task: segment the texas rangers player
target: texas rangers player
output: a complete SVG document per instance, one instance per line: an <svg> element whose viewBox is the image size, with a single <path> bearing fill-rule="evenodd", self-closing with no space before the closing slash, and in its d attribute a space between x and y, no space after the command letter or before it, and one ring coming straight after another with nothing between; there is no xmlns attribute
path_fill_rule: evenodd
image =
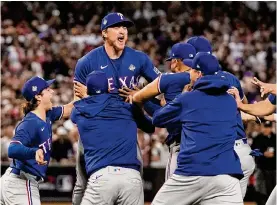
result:
<svg viewBox="0 0 277 205"><path fill-rule="evenodd" d="M64 117L68 117L70 114L73 107L73 103L57 107L52 107L51 99L53 95L53 90L49 87L55 80L45 81L44 79L37 77L33 77L25 83L21 93L27 101L26 105L24 109L25 116L15 129L15 134L8 149L8 156L14 160L1 179L2 183L1 191L2 196L1 203L8 205L38 205L41 203L39 193L38 184L46 175L46 171L50 160L52 137L52 123Z"/></svg>
<svg viewBox="0 0 277 205"><path fill-rule="evenodd" d="M170 56L167 60L171 60L171 71L177 74L168 73L160 75L158 79L155 80L134 95L133 101L137 103L141 103L145 100L144 107L145 111L152 117L155 111L161 108L161 106L156 104L151 101L146 101L162 93L163 93L166 102L170 102L178 95L182 93L184 86L190 83L190 77L188 72L192 64L192 60L196 53L194 47L189 44L185 43L178 43L173 45ZM166 143L169 147L170 154L167 165L166 170L166 174L165 179L167 180L174 171L176 167L177 160L177 156L179 151L181 135L181 127L178 123L174 125L169 125L167 128L169 134L166 139Z"/></svg>
<svg viewBox="0 0 277 205"><path fill-rule="evenodd" d="M245 104L241 103L239 93L239 91L235 87L227 91L231 94L235 96L238 108L247 113L254 115L262 116L266 116L275 112L276 110L276 95L272 94L269 95L268 98L262 101L260 101L254 104ZM276 204L276 187L275 187L270 196L266 204L267 205L271 205Z"/></svg>
<svg viewBox="0 0 277 205"><path fill-rule="evenodd" d="M138 107L122 101L118 96L108 94L108 81L106 75L103 71L94 71L86 78L87 92L89 96L75 103L71 116L72 121L77 125L84 148L86 169L89 179L85 193L81 203L83 205L106 204L108 205L119 204L143 205L144 203L142 180L140 174L141 163L137 157L137 125L146 132L152 133L156 130L150 119L146 118Z"/></svg>
<svg viewBox="0 0 277 205"><path fill-rule="evenodd" d="M153 120L153 124L159 127L163 127L173 123L182 123L182 135L180 151L177 162L178 166L173 175L166 181L153 200L153 205L168 204L180 205L201 204L212 204L225 205L236 204L243 205L243 201L239 181L243 176L239 159L233 147L235 142L237 121L236 116L237 107L233 98L226 92L230 85L227 79L219 75L214 75L219 66L217 59L213 56L207 53L198 53L193 60L193 64L190 73L190 77L194 83L192 91L183 93L154 114Z"/></svg>
<svg viewBox="0 0 277 205"><path fill-rule="evenodd" d="M241 114L238 110L237 115L237 123L238 121L237 128L237 137L236 142L234 148L238 155L239 156L244 176L240 181L242 191L243 199L246 193L247 186L249 179L255 168L255 162L252 156L250 156L251 150L250 146L247 143L247 139L245 134L244 127L241 116ZM188 39L187 43L188 43L194 46L197 52L206 52L210 54L212 53L212 47L210 43L206 38L200 36L196 36L189 39ZM239 91L240 96L243 103L247 103L247 100L242 89L239 81L236 76L228 72L225 72L219 71L219 75L222 75L226 77L229 81L231 86L235 86ZM256 119L255 117L254 120Z"/></svg>
<svg viewBox="0 0 277 205"><path fill-rule="evenodd" d="M93 71L98 70L105 72L108 79L110 94L113 95L118 95L119 89L123 87L133 88L137 85L139 77L142 76L149 82L155 79L160 73L158 69L154 67L149 57L144 53L126 46L126 42L128 37L128 27L133 26L133 22L124 17L121 13L110 13L103 18L101 25L102 35L104 39L104 45L93 50L80 59L79 59L75 69L74 81L85 85L87 75ZM74 188L73 197L73 204L80 204L82 193L80 192L76 193ZM77 182L80 177L77 176L77 181L75 187L82 184ZM79 188L83 189L86 187L81 187ZM77 97L75 92L75 98Z"/></svg>

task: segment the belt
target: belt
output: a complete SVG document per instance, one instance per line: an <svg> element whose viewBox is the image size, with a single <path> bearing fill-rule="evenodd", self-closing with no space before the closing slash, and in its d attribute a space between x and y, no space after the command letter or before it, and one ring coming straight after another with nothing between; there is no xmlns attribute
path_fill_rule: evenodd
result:
<svg viewBox="0 0 277 205"><path fill-rule="evenodd" d="M42 177L36 176L25 172L25 174L22 174L22 171L20 169L12 168L11 173L12 173L19 176L24 176L25 178L31 180L29 179L33 179L38 182L42 180ZM30 176L31 177L26 176L26 174Z"/></svg>

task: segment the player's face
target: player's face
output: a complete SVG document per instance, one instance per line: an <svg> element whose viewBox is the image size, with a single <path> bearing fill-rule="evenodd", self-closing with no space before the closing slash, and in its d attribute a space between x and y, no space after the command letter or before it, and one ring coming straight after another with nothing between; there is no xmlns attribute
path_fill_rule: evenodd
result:
<svg viewBox="0 0 277 205"><path fill-rule="evenodd" d="M54 92L51 88L47 87L49 88L44 89L41 94L41 98L40 99L41 103L45 109L45 110L49 110L51 109L53 105L51 99L52 101L52 97Z"/></svg>
<svg viewBox="0 0 277 205"><path fill-rule="evenodd" d="M106 36L106 41L107 41L109 45L113 46L116 50L123 50L126 44L128 37L128 32L127 27L120 25L119 26L111 27L107 28L103 35Z"/></svg>
<svg viewBox="0 0 277 205"><path fill-rule="evenodd" d="M202 75L201 71L196 70L194 69L190 69L189 74L190 72L190 76L191 84L194 84L201 76L202 78Z"/></svg>

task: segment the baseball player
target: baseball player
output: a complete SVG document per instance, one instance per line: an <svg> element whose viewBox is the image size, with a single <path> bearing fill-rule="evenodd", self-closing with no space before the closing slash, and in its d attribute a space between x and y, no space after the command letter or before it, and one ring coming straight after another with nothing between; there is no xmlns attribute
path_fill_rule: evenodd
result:
<svg viewBox="0 0 277 205"><path fill-rule="evenodd" d="M192 60L196 53L195 49L192 45L185 43L178 43L173 45L170 56L166 61L171 61L171 71L176 74L167 73L161 75L156 79L134 95L133 101L139 104L145 101L144 108L147 113L152 116L156 110L160 109L161 107L157 102L155 103L150 99L162 93L163 93L166 102L170 102L178 95L182 92L184 87L190 83L190 77L188 72L191 68ZM174 171L176 167L177 159L179 148L181 136L181 125L177 124L166 126L169 134L166 139L166 143L169 147L170 154L166 168L166 174L165 179L167 180Z"/></svg>
<svg viewBox="0 0 277 205"><path fill-rule="evenodd" d="M244 127L241 116L245 116L239 110L237 113L237 137L236 142L234 148L238 155L239 156L244 176L240 181L243 198L245 197L248 182L251 175L254 171L255 167L255 162L253 158L250 154L252 154L253 153L250 146L248 145L247 140L245 133ZM212 52L212 47L209 41L205 38L200 36L196 36L189 39L188 39L187 43L188 43L194 46L197 52L206 52L211 54ZM232 74L228 72L223 71L219 71L218 74L227 78L230 84L230 85L235 87L239 90L239 94L242 102L244 103L248 103L247 98L246 98L242 89L239 81L237 77ZM251 120L257 120L255 119L257 118L252 116Z"/></svg>
<svg viewBox="0 0 277 205"><path fill-rule="evenodd" d="M163 127L173 123L182 123L182 134L180 150L177 161L178 165L173 175L169 178L158 192L153 201L152 205L169 204L179 205L194 204L218 204L222 205L226 204L243 204L242 196L239 181L243 176L239 159L233 147L235 142L236 136L237 117L236 116L237 107L233 98L226 92L230 86L229 82L226 78L219 75L213 75L218 71L219 65L217 59L213 56L207 53L198 53L193 60L192 67L190 71L190 77L193 83L193 91L183 93L155 113L153 117L153 124L159 127Z"/></svg>
<svg viewBox="0 0 277 205"><path fill-rule="evenodd" d="M57 107L52 107L52 103L51 101L54 91L49 87L55 80L46 81L39 77L33 77L25 83L22 90L22 94L27 101L27 102L23 110L25 114L25 116L15 129L15 134L11 141L8 150L8 156L14 160L1 179L2 183L1 192L2 195L1 204L12 205L36 205L41 204L38 186L38 183L41 182L46 175L47 168L50 160L52 139L52 124L63 117L68 117L70 114L73 107L73 103Z"/></svg>
<svg viewBox="0 0 277 205"><path fill-rule="evenodd" d="M101 71L105 72L108 80L110 95L118 95L120 90L122 92L121 96L126 96L122 87L135 88L141 75L149 82L153 81L160 74L159 70L155 68L149 57L144 53L126 46L128 35L128 28L134 25L133 23L120 13L110 13L103 18L101 24L101 30L104 41L104 45L94 49L80 59L78 61L75 70L74 79L76 86L79 84L85 85L87 75L93 71L101 70ZM77 175L77 181L73 193L73 204L80 204L82 196L82 191L85 187L81 183L82 177ZM75 99L78 99L77 93L75 91ZM77 174L82 172L80 170Z"/></svg>
<svg viewBox="0 0 277 205"><path fill-rule="evenodd" d="M71 120L77 125L84 148L86 170L89 177L87 187L81 205L105 204L109 205L118 204L124 204L143 205L144 203L142 179L140 173L141 162L137 159L137 124L144 132L152 133L156 130L150 119L146 118L140 110L135 106L128 103L124 102L116 96L108 94L108 81L106 75L103 71L93 71L86 79L87 92L89 96L75 103L71 116Z"/></svg>
<svg viewBox="0 0 277 205"><path fill-rule="evenodd" d="M276 95L272 94L269 95L268 98L262 101L260 101L254 104L244 104L240 102L239 97L239 91L235 87L233 88L228 90L229 93L235 96L238 108L247 113L252 114L250 115L265 116L270 115L276 111ZM276 204L276 186L275 186L266 204L267 205L272 205ZM274 89L272 89L272 92L274 92ZM276 93L276 89L275 87L275 91Z"/></svg>

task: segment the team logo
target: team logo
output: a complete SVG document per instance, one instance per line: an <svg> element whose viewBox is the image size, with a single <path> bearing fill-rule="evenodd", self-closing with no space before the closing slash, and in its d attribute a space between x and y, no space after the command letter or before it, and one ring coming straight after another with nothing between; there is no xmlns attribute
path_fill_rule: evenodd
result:
<svg viewBox="0 0 277 205"><path fill-rule="evenodd" d="M119 15L122 21L123 19L123 14L121 13L117 13L118 17Z"/></svg>
<svg viewBox="0 0 277 205"><path fill-rule="evenodd" d="M134 71L136 67L132 64L129 66L129 70Z"/></svg>
<svg viewBox="0 0 277 205"><path fill-rule="evenodd" d="M159 75L161 72L157 69L159 68L154 67L153 69L155 73Z"/></svg>
<svg viewBox="0 0 277 205"><path fill-rule="evenodd" d="M200 67L197 63L197 68L201 68Z"/></svg>
<svg viewBox="0 0 277 205"><path fill-rule="evenodd" d="M35 92L37 91L37 86L32 86L32 91Z"/></svg>
<svg viewBox="0 0 277 205"><path fill-rule="evenodd" d="M104 19L103 21L103 25L106 25L107 23L107 19Z"/></svg>
<svg viewBox="0 0 277 205"><path fill-rule="evenodd" d="M96 90L97 95L98 94L101 93L101 90Z"/></svg>
<svg viewBox="0 0 277 205"><path fill-rule="evenodd" d="M172 55L173 56L175 56L174 52Z"/></svg>
<svg viewBox="0 0 277 205"><path fill-rule="evenodd" d="M189 54L189 57L192 58L193 58L193 54Z"/></svg>

